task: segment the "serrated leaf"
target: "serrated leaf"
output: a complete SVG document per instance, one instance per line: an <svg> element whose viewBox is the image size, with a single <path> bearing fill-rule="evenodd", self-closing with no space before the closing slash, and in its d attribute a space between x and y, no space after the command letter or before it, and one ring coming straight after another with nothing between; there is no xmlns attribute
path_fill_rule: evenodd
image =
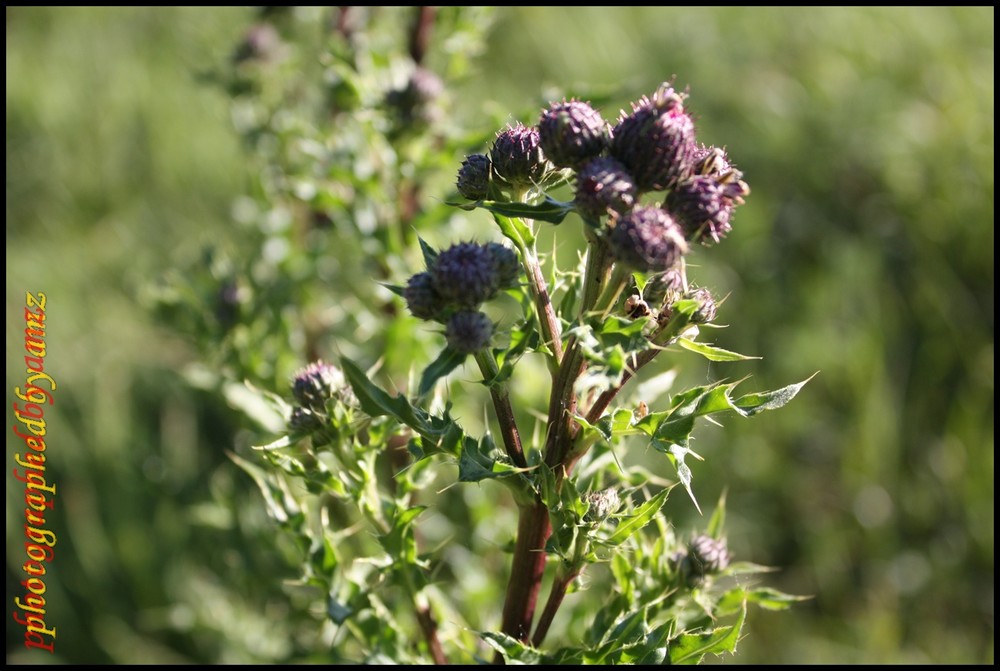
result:
<svg viewBox="0 0 1000 671"><path fill-rule="evenodd" d="M226 382L222 387L222 393L229 406L240 412L263 429L273 434L278 433L285 429L285 419L290 410L289 404L275 394L257 388L249 382L240 383L234 382Z"/></svg>
<svg viewBox="0 0 1000 671"><path fill-rule="evenodd" d="M746 600L756 604L768 610L785 610L795 603L811 599L807 596L791 595L769 587L762 587L746 591Z"/></svg>
<svg viewBox="0 0 1000 671"><path fill-rule="evenodd" d="M530 227L521 219L517 217L508 217L493 211L492 215L502 234L513 242L517 248L523 252L530 248L532 248L535 242L535 237Z"/></svg>
<svg viewBox="0 0 1000 671"><path fill-rule="evenodd" d="M621 520L618 526L606 543L612 547L619 546L635 533L648 524L658 512L666 500L669 490L663 489L656 495L643 504L632 513Z"/></svg>
<svg viewBox="0 0 1000 671"><path fill-rule="evenodd" d="M511 328L510 335L510 341L507 348L500 350L494 350L498 367L500 372L492 382L502 382L508 380L513 373L514 366L527 351L538 351L540 339L535 323L534 313L532 309L527 319Z"/></svg>
<svg viewBox="0 0 1000 671"><path fill-rule="evenodd" d="M735 651L746 616L746 608L744 603L736 622L732 625L718 628L706 633L696 634L683 634L672 641L670 647L670 664L698 664L706 654L721 654L725 652L731 653Z"/></svg>
<svg viewBox="0 0 1000 671"><path fill-rule="evenodd" d="M724 533L726 516L725 504L726 500L726 494L723 490L715 510L710 518L706 531L707 535L718 540L722 538Z"/></svg>
<svg viewBox="0 0 1000 671"><path fill-rule="evenodd" d="M502 655L507 664L541 664L545 662L544 655L537 650L510 636L499 632L478 632L479 636L498 652Z"/></svg>
<svg viewBox="0 0 1000 671"><path fill-rule="evenodd" d="M558 201L547 196L544 201L536 204L484 200L473 203L449 203L463 209L470 210L482 208L501 216L513 218L527 218L559 225L570 212L574 211L573 203Z"/></svg>
<svg viewBox="0 0 1000 671"><path fill-rule="evenodd" d="M759 359L762 357L749 356L719 348L682 337L678 337L675 342L682 348L701 355L711 361L719 362L732 361L741 361Z"/></svg>
<svg viewBox="0 0 1000 671"><path fill-rule="evenodd" d="M678 478L682 485L684 487L699 513L701 515L701 510L695 496L694 496L691 484L692 476L690 469L682 460L678 460L676 467Z"/></svg>
<svg viewBox="0 0 1000 671"><path fill-rule="evenodd" d="M252 449L257 450L275 450L294 445L297 441L293 440L290 435L285 435L272 442L265 445L256 446L252 446Z"/></svg>
<svg viewBox="0 0 1000 671"><path fill-rule="evenodd" d="M341 357L341 366L363 411L373 417L390 416L413 429L424 439L421 448L425 454L430 449L435 449L454 454L464 433L461 427L447 417L436 417L414 406L403 395L391 396L369 380L367 375L355 364L345 357Z"/></svg>
<svg viewBox="0 0 1000 671"><path fill-rule="evenodd" d="M478 482L485 479L501 478L509 476L519 472L518 468L499 461L490 455L496 450L491 439L487 436L478 442L468 436L464 438L459 459L459 482Z"/></svg>
<svg viewBox="0 0 1000 671"><path fill-rule="evenodd" d="M734 409L742 415L749 417L764 411L782 407L795 397L802 387L812 379L816 374L801 382L790 385L774 391L749 394L740 397L733 402Z"/></svg>
<svg viewBox="0 0 1000 671"><path fill-rule="evenodd" d="M438 380L445 377L455 369L463 364L468 354L458 352L450 347L446 346L440 353L436 359L425 368L422 374L418 390L418 395L423 396L430 392Z"/></svg>
<svg viewBox="0 0 1000 671"><path fill-rule="evenodd" d="M299 511L292 500L288 498L278 485L274 483L268 473L259 467L233 453L227 452L227 456L253 479L262 493L269 515L280 524L285 525L290 523L292 519Z"/></svg>

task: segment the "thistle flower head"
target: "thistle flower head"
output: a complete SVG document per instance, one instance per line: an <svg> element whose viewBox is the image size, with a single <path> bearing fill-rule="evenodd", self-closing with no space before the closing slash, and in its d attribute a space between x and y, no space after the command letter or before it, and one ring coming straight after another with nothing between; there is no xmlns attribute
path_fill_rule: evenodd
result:
<svg viewBox="0 0 1000 671"><path fill-rule="evenodd" d="M581 214L597 219L611 211L623 213L632 208L636 200L636 186L631 176L619 160L608 157L600 157L588 161L578 173L574 204Z"/></svg>
<svg viewBox="0 0 1000 671"><path fill-rule="evenodd" d="M722 178L732 173L734 169L724 149L712 146L708 147L701 145L696 150L692 159L693 169L693 174L702 176Z"/></svg>
<svg viewBox="0 0 1000 671"><path fill-rule="evenodd" d="M668 213L660 208L640 206L613 220L614 225L608 235L608 243L616 259L630 268L644 272L669 270L689 249L684 237L683 232Z"/></svg>
<svg viewBox="0 0 1000 671"><path fill-rule="evenodd" d="M335 366L318 360L301 369L294 375L292 383L292 392L293 396L300 406L315 412L324 412L327 400L337 396L346 386L346 380L341 370Z"/></svg>
<svg viewBox="0 0 1000 671"><path fill-rule="evenodd" d="M440 252L430 271L434 290L448 302L456 306L473 308L495 296L501 285L494 254L487 246L469 242L462 242L454 245Z"/></svg>
<svg viewBox="0 0 1000 671"><path fill-rule="evenodd" d="M457 188L461 195L470 200L479 200L487 198L491 176L492 165L489 157L484 154L471 154L464 159L457 176Z"/></svg>
<svg viewBox="0 0 1000 671"><path fill-rule="evenodd" d="M684 95L676 92L671 86L664 84L651 99L645 97L632 105L633 111L627 115L623 113L613 130L610 151L611 155L621 161L632 175L640 192L670 189L679 181L689 177L693 169L692 161L696 150L694 122L684 110Z"/></svg>
<svg viewBox="0 0 1000 671"><path fill-rule="evenodd" d="M250 27L246 33L242 43L238 47L233 57L235 62L240 63L251 61L266 61L273 60L280 55L283 46L281 38L276 28L271 23L259 23Z"/></svg>
<svg viewBox="0 0 1000 671"><path fill-rule="evenodd" d="M498 289L504 289L516 287L520 278L521 266L516 252L502 243L492 242L485 245L487 251L492 258L497 278Z"/></svg>
<svg viewBox="0 0 1000 671"><path fill-rule="evenodd" d="M529 128L519 123L498 133L490 152L494 174L513 189L526 189L543 181L551 167L543 153L540 142L539 133L536 128Z"/></svg>
<svg viewBox="0 0 1000 671"><path fill-rule="evenodd" d="M439 318L447 307L446 302L434 287L433 277L427 272L422 272L414 275L410 278L403 292L404 298L411 313L419 319L430 320Z"/></svg>
<svg viewBox="0 0 1000 671"><path fill-rule="evenodd" d="M729 566L731 558L725 539L716 539L706 535L699 535L689 543L687 559L690 572L698 577L720 572Z"/></svg>
<svg viewBox="0 0 1000 671"><path fill-rule="evenodd" d="M487 347L493 334L494 326L488 316L481 312L470 310L462 310L452 314L446 325L445 335L449 346L457 352L468 354L480 351Z"/></svg>
<svg viewBox="0 0 1000 671"><path fill-rule="evenodd" d="M698 324L709 323L715 320L717 312L717 303L709 290L704 288L692 289L683 298L697 301L699 306L691 316L691 322Z"/></svg>
<svg viewBox="0 0 1000 671"><path fill-rule="evenodd" d="M547 158L558 167L577 167L587 160L600 154L606 148L608 136L607 125L599 112L586 102L572 100L553 103L543 111L538 124L538 129L541 146Z"/></svg>
<svg viewBox="0 0 1000 671"><path fill-rule="evenodd" d="M299 407L295 407L292 412L288 425L289 430L293 433L298 434L307 434L315 432L323 426L323 420L308 408Z"/></svg>
<svg viewBox="0 0 1000 671"><path fill-rule="evenodd" d="M651 306L661 306L668 305L681 296L684 290L684 280L683 273L675 267L667 271L650 276L643 288L642 295L645 301Z"/></svg>
<svg viewBox="0 0 1000 671"><path fill-rule="evenodd" d="M590 505L584 517L585 521L599 522L604 520L610 515L617 511L621 504L621 500L618 491L614 488L608 488L606 489L593 492L586 495L585 499Z"/></svg>
<svg viewBox="0 0 1000 671"><path fill-rule="evenodd" d="M411 125L415 123L432 123L440 117L441 111L434 104L440 97L444 91L444 85L440 78L433 72L423 67L418 67L413 71L404 87L390 91L386 97L386 103L397 112L402 125Z"/></svg>
<svg viewBox="0 0 1000 671"><path fill-rule="evenodd" d="M718 243L731 229L731 218L734 207L744 202L743 197L749 194L749 186L739 178L739 172L730 170L726 181L710 176L695 176L678 184L667 196L665 206L683 228L686 237L689 241L707 244Z"/></svg>

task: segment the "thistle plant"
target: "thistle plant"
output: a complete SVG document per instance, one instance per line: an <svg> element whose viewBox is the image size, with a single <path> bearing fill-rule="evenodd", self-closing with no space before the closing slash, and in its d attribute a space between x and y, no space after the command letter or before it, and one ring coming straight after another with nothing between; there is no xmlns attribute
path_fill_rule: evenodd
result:
<svg viewBox="0 0 1000 671"><path fill-rule="evenodd" d="M705 341L722 310L721 302L689 276L689 260L725 239L750 189L724 149L699 144L685 94L666 82L611 123L586 100L552 101L536 118L507 124L461 154L428 106L446 87L416 59L425 13L412 23L411 76L403 86L367 98L344 64L335 68L344 84L333 98L346 125L384 113L381 164L410 167L380 178L391 183L400 203L417 204L428 186L408 177L433 171L432 147L448 161L451 183L434 196L441 207L419 220L407 206L379 210L380 227L351 229L352 251L372 253L360 301L343 296L344 287L361 286L355 275L338 287L320 282L318 274L300 273L304 293L336 292L356 308L348 325L309 333L300 366L285 387L251 375L251 395L281 421L280 435L233 459L258 483L269 512L300 551L299 581L315 626L308 658L342 662L680 663L735 650L750 603L781 609L797 599L754 582L762 567L732 557L725 537L725 501L719 501L703 530L680 531L666 516L663 505L677 484L699 511L691 469L692 435L702 419L747 418L787 404L806 382L771 391L736 393L739 382L719 381L646 398L637 397L632 379L647 377L655 362L684 351L721 363L749 358ZM358 221L367 197L378 207L375 185L340 168L363 161L365 147L338 137L335 123L324 141L328 192L338 197L334 220ZM545 227L558 227L581 244L570 266L537 248ZM485 426L475 431L456 409L482 389L488 397ZM535 407L519 384L527 371L544 380L543 401ZM356 337L361 332L394 334L370 344ZM248 416L264 412L260 403L243 403ZM312 253L300 261L322 267L326 260ZM449 238L452 224L473 234Z"/></svg>

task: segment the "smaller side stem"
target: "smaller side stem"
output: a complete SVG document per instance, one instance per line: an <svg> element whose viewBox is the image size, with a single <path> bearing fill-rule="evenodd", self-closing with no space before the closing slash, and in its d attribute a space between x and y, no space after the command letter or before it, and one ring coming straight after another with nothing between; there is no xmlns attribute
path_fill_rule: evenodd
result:
<svg viewBox="0 0 1000 671"><path fill-rule="evenodd" d="M418 65L422 64L429 46L431 33L435 18L436 8L432 6L420 6L411 28L409 47L410 54L414 62Z"/></svg>
<svg viewBox="0 0 1000 671"><path fill-rule="evenodd" d="M569 587L579 574L579 570L564 573L560 572L554 579L544 608L537 625L531 642L533 647L537 648L541 646L554 619L556 614L564 599Z"/></svg>
<svg viewBox="0 0 1000 671"><path fill-rule="evenodd" d="M650 362L686 328L690 322L688 317L684 315L674 315L668 322L651 335L650 341L653 347L636 355L632 366L624 371L621 383L615 387L600 394L586 414L586 420L590 423L596 423L623 387L639 370Z"/></svg>
<svg viewBox="0 0 1000 671"><path fill-rule="evenodd" d="M489 350L481 350L475 354L475 358L490 390L506 453L513 463L520 468L526 468L527 464L509 395L509 390L506 382L500 382L495 379L499 373L496 361Z"/></svg>
<svg viewBox="0 0 1000 671"><path fill-rule="evenodd" d="M440 665L447 665L449 662L445 655L439 639L437 635L437 625L429 606L417 610L417 618L435 664Z"/></svg>
<svg viewBox="0 0 1000 671"><path fill-rule="evenodd" d="M561 327L549 294L546 282L536 255L533 249L527 247L523 248L523 261L528 278L530 290L535 303L543 340L552 351L557 366L563 358L561 338Z"/></svg>

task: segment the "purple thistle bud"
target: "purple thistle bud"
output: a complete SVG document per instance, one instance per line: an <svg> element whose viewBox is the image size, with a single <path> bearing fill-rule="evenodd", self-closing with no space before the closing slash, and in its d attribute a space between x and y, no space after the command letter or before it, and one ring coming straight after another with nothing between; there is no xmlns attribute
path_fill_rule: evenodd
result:
<svg viewBox="0 0 1000 671"><path fill-rule="evenodd" d="M433 72L425 68L419 67L414 70L404 88L391 90L386 97L386 103L399 114L399 120L404 125L419 123L427 124L436 121L440 116L441 111L434 106L435 101L444 93L444 85L440 78Z"/></svg>
<svg viewBox="0 0 1000 671"><path fill-rule="evenodd" d="M283 46L281 38L276 28L269 23L259 23L250 27L246 33L242 43L238 47L233 57L238 64L249 61L257 61L264 62L273 60L280 55Z"/></svg>
<svg viewBox="0 0 1000 671"><path fill-rule="evenodd" d="M620 496L617 490L613 488L606 489L592 492L585 496L585 500L590 504L588 509L584 516L585 520L593 522L600 522L606 519L610 515L617 511L621 504Z"/></svg>
<svg viewBox="0 0 1000 671"><path fill-rule="evenodd" d="M683 274L677 269L672 269L662 273L658 273L651 276L643 288L642 296L649 305L656 306L668 305L681 296L684 289L684 281Z"/></svg>
<svg viewBox="0 0 1000 671"><path fill-rule="evenodd" d="M497 134L490 152L494 174L514 189L525 189L542 182L549 170L549 165L545 158L540 143L539 134L537 128L528 128L519 123Z"/></svg>
<svg viewBox="0 0 1000 671"><path fill-rule="evenodd" d="M433 277L427 272L423 272L414 275L410 278L404 290L403 295L409 309L412 314L419 319L430 320L438 319L447 307L446 302L434 287Z"/></svg>
<svg viewBox="0 0 1000 671"><path fill-rule="evenodd" d="M734 169L728 158L725 150L717 147L707 147L701 144L693 156L692 164L694 165L693 174L702 176L722 178L732 173Z"/></svg>
<svg viewBox="0 0 1000 671"><path fill-rule="evenodd" d="M670 189L678 182L690 176L693 168L692 161L697 148L693 121L683 108L683 95L675 92L673 88L665 84L654 94L652 100L644 97L633 108L632 114L623 114L613 130L610 151L611 155L621 161L632 175L640 192Z"/></svg>
<svg viewBox="0 0 1000 671"><path fill-rule="evenodd" d="M464 159L457 176L457 188L461 195L470 200L481 200L487 198L488 194L492 167L490 158L484 154L471 154Z"/></svg>
<svg viewBox="0 0 1000 671"><path fill-rule="evenodd" d="M516 252L502 243L493 242L486 244L486 248L493 260L499 289L513 288L518 285L520 278L521 266Z"/></svg>
<svg viewBox="0 0 1000 671"><path fill-rule="evenodd" d="M446 301L458 306L467 307L475 307L494 296L500 287L500 283L493 253L485 246L470 242L466 242L453 245L439 254L430 271L434 288Z"/></svg>
<svg viewBox="0 0 1000 671"><path fill-rule="evenodd" d="M614 220L614 226L608 234L609 245L615 258L630 268L644 272L669 270L689 249L681 229L666 211L655 207L638 207L621 217Z"/></svg>
<svg viewBox="0 0 1000 671"><path fill-rule="evenodd" d="M481 312L469 310L454 312L447 322L445 335L449 346L457 352L468 354L480 351L487 347L492 336L494 325L488 316Z"/></svg>
<svg viewBox="0 0 1000 671"><path fill-rule="evenodd" d="M541 146L547 158L555 165L562 168L570 167L576 168L588 159L599 155L607 146L608 134L607 125L599 112L586 102L572 100L567 102L553 103L541 115L538 126Z"/></svg>
<svg viewBox="0 0 1000 671"><path fill-rule="evenodd" d="M697 324L709 323L715 320L717 312L717 305L710 291L704 288L700 288L689 291L684 297L685 299L694 300L699 303L699 307L691 316L691 322Z"/></svg>
<svg viewBox="0 0 1000 671"><path fill-rule="evenodd" d="M716 539L706 535L700 535L692 540L688 546L687 567L694 576L703 576L721 571L728 567L731 559L725 539Z"/></svg>
<svg viewBox="0 0 1000 671"><path fill-rule="evenodd" d="M574 203L580 213L593 218L598 218L607 214L609 210L622 213L632 208L636 200L636 187L634 181L621 162L612 158L597 158L587 162L578 174L576 192Z"/></svg>
<svg viewBox="0 0 1000 671"><path fill-rule="evenodd" d="M305 434L312 433L323 426L323 420L319 417L310 409L301 407L295 407L292 412L288 425L289 430L295 434Z"/></svg>
<svg viewBox="0 0 1000 671"><path fill-rule="evenodd" d="M337 367L319 360L301 369L295 374L292 384L292 395L301 406L314 412L325 412L326 401L337 396L346 385L346 380L341 370Z"/></svg>
<svg viewBox="0 0 1000 671"><path fill-rule="evenodd" d="M727 178L733 181L723 181L715 177L696 176L679 184L667 195L665 206L673 215L682 227L688 240L705 244L718 243L731 229L730 223L732 212L735 206L743 203L743 197L749 194L749 186L743 181L738 179L739 173L730 171Z"/></svg>

